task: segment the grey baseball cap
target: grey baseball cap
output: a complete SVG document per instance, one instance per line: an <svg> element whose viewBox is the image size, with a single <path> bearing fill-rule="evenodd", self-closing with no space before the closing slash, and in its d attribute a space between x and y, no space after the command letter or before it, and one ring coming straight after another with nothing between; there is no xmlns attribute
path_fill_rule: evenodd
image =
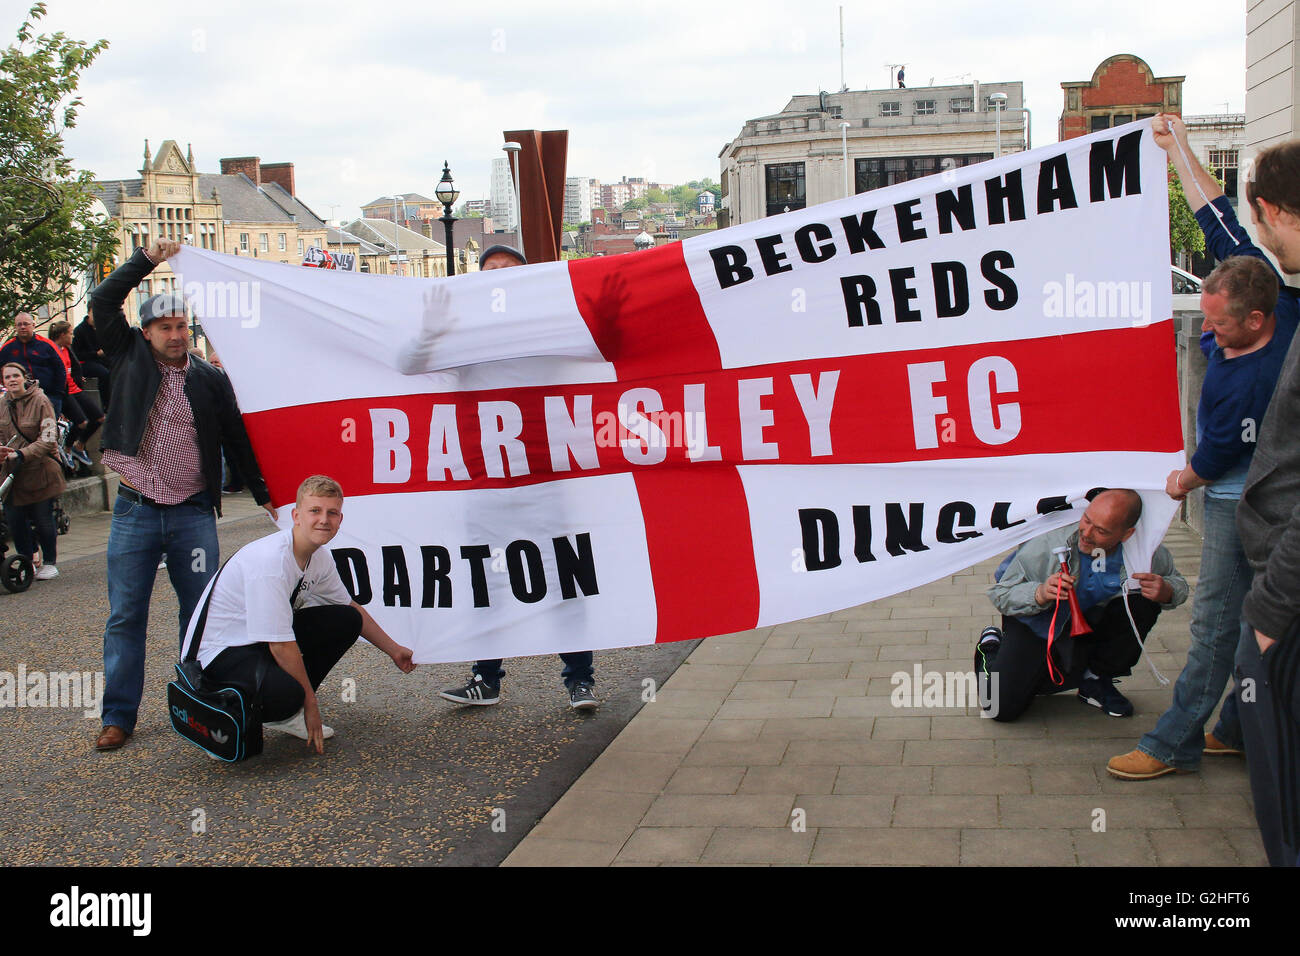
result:
<svg viewBox="0 0 1300 956"><path fill-rule="evenodd" d="M187 304L183 295L172 293L164 293L152 296L142 303L139 310L141 326L146 326L155 319L165 316L188 316Z"/></svg>
<svg viewBox="0 0 1300 956"><path fill-rule="evenodd" d="M506 254L518 260L520 264L528 264L526 257L522 252L512 246L501 244L491 245L480 254L479 261L482 262L492 255L500 253Z"/></svg>

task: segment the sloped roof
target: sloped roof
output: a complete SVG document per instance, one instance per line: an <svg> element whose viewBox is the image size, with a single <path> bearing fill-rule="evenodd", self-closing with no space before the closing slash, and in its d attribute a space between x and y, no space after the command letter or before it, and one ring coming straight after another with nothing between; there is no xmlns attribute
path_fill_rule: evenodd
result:
<svg viewBox="0 0 1300 956"><path fill-rule="evenodd" d="M143 191L143 179L133 179L131 180L114 180L91 183L91 189L104 205L110 217L117 217L119 213L118 199L120 191L120 187L125 186L128 198L141 198Z"/></svg>
<svg viewBox="0 0 1300 956"><path fill-rule="evenodd" d="M345 225L345 230L362 239L372 243L386 252L394 249L394 231L403 250L427 250L437 252L446 251L443 244L421 234L386 220L362 218Z"/></svg>
<svg viewBox="0 0 1300 956"><path fill-rule="evenodd" d="M326 226L326 235L327 243L333 246L341 245L345 247L354 245L358 247L357 251L361 255L377 255L385 253L383 249L347 231L331 226Z"/></svg>
<svg viewBox="0 0 1300 956"><path fill-rule="evenodd" d="M242 222L293 223L291 215L259 189L247 175L240 173L231 175L215 174L199 174L200 195L210 197L214 188L218 190L222 208L223 219L228 222Z"/></svg>
<svg viewBox="0 0 1300 956"><path fill-rule="evenodd" d="M436 203L437 201L424 196L418 193L403 193L398 195L406 202L413 203ZM366 204L361 205L363 209L392 203L392 195L388 196L382 196Z"/></svg>
<svg viewBox="0 0 1300 956"><path fill-rule="evenodd" d="M264 182L261 188L263 192L267 197L284 211L295 218L300 227L310 229L319 229L325 227L325 222L299 199L291 194L278 183L274 182Z"/></svg>

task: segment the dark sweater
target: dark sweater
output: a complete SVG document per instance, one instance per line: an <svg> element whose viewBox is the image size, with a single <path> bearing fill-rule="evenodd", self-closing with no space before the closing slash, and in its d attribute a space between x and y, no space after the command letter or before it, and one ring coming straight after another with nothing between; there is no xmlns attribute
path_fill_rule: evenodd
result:
<svg viewBox="0 0 1300 956"><path fill-rule="evenodd" d="M1262 427L1237 510L1237 524L1243 550L1256 575L1243 605L1244 618L1259 632L1278 641L1289 638L1300 623L1300 497L1300 399L1300 348L1294 338L1288 350ZM1228 229L1228 235L1207 206L1195 214L1206 236L1208 250L1219 260L1234 255L1253 255L1267 260L1263 252L1253 245L1236 219L1225 197L1214 201ZM1279 323L1286 318L1293 328L1300 313L1300 291L1283 285L1275 310Z"/></svg>
<svg viewBox="0 0 1300 956"><path fill-rule="evenodd" d="M1257 443L1259 431L1270 402L1288 348L1296 330L1295 318L1279 319L1270 342L1259 350L1230 359L1216 346L1210 354L1197 412L1197 448L1190 464L1197 475L1218 485L1210 490L1222 497L1238 497Z"/></svg>

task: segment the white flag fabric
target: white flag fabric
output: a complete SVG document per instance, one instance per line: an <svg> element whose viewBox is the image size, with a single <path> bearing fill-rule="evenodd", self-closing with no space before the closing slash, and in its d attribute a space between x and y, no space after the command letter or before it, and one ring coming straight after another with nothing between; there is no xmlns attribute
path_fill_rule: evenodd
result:
<svg viewBox="0 0 1300 956"><path fill-rule="evenodd" d="M316 472L339 479L346 494L343 525L332 552L351 594L421 662L445 662L637 645L735 632L850 607L949 575L1078 517L1092 488L1135 487L1147 505L1138 535L1124 547L1130 570L1144 570L1176 507L1163 493L1166 474L1183 463L1170 297L1166 159L1143 122L638 252L427 280L312 270L187 248L172 261L233 382L275 505L291 505L298 482Z"/></svg>

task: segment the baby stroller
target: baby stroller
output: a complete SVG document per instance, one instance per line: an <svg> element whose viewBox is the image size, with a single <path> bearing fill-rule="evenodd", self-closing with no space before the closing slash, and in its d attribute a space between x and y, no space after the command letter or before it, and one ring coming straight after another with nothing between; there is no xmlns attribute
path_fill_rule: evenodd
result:
<svg viewBox="0 0 1300 956"><path fill-rule="evenodd" d="M34 578L34 568L30 559L20 554L6 557L8 549L9 531L2 512L0 510L0 582L6 590L15 593L23 592L30 588ZM0 502L2 502L14 480L14 475L9 475L0 484Z"/></svg>

